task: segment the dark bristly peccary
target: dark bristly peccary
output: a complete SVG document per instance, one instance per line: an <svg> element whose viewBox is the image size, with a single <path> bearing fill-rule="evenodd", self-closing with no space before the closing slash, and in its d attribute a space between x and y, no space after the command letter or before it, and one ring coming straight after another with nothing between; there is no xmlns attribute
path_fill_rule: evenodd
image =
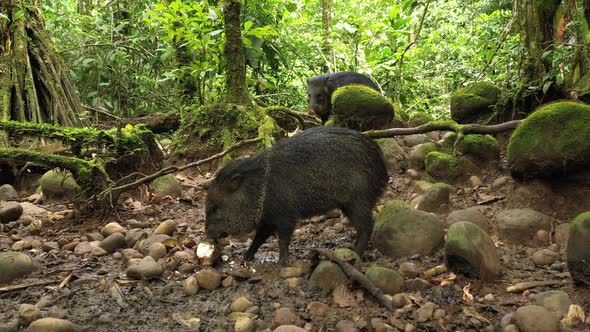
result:
<svg viewBox="0 0 590 332"><path fill-rule="evenodd" d="M367 86L375 90L380 92L380 90L376 83L369 78L359 73L353 72L338 72L340 73L318 75L307 80L308 89L309 110L313 112L320 117L323 124L327 121L332 108L331 101L332 93L338 88L345 85L358 84Z"/></svg>
<svg viewBox="0 0 590 332"><path fill-rule="evenodd" d="M388 182L386 166L379 146L368 137L354 130L331 127L314 127L283 141L253 157L237 161L224 167L209 186L206 204L206 235L213 240L230 235L244 234L256 229L256 234L245 256L245 260L252 260L256 252L271 234L277 233L279 240L279 263L285 265L288 260L288 248L297 220L325 213L335 208L340 208L357 230L356 252L362 255L367 248L373 228L372 210Z"/></svg>

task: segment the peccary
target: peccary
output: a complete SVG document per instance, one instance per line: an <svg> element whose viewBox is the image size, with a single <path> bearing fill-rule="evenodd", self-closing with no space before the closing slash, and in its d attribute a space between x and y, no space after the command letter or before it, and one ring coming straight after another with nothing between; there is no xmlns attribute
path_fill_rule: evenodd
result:
<svg viewBox="0 0 590 332"><path fill-rule="evenodd" d="M277 233L279 240L279 263L285 265L288 260L288 248L297 220L321 214L337 208L343 211L357 231L356 252L362 255L367 247L373 228L372 210L388 182L386 166L379 146L368 137L356 131L344 128L326 127L315 127L280 142L271 148L251 157L230 164L224 167L209 186L206 203L206 236L215 240L228 235L244 234L256 229L256 234L244 258L251 261L258 249L272 233Z"/></svg>
<svg viewBox="0 0 590 332"><path fill-rule="evenodd" d="M380 92L380 90L376 83L369 78L359 73L353 72L338 72L340 73L329 74L325 74L313 77L307 80L308 88L308 92L309 110L311 111L320 117L323 124L327 121L332 108L331 101L332 93L338 88L345 85L358 84L367 86Z"/></svg>

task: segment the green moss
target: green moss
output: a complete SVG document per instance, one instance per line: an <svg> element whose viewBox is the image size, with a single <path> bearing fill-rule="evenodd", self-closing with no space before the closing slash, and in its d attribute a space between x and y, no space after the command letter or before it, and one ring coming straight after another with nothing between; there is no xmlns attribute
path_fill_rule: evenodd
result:
<svg viewBox="0 0 590 332"><path fill-rule="evenodd" d="M241 140L257 137L260 123L263 123L265 134L270 128L265 121L265 110L259 107L245 107L241 105L218 103L199 107L195 106L185 112L180 127L174 136L171 146L171 151L175 157L194 159L205 157L225 149Z"/></svg>
<svg viewBox="0 0 590 332"><path fill-rule="evenodd" d="M499 150L497 140L493 136L489 135L476 135L473 134L469 135L465 135L461 143L458 147L458 151L462 153L474 156L480 159L487 160L497 159L499 156Z"/></svg>
<svg viewBox="0 0 590 332"><path fill-rule="evenodd" d="M363 130L387 127L394 117L394 111L392 103L378 92L368 87L361 85L348 85L336 89L332 95L332 112L335 118L335 122L337 125L350 127L356 129Z"/></svg>
<svg viewBox="0 0 590 332"><path fill-rule="evenodd" d="M448 178L452 179L460 176L463 172L463 165L462 160L454 156L441 152L435 152L428 153L425 160L425 165L427 173L434 177L439 178Z"/></svg>
<svg viewBox="0 0 590 332"><path fill-rule="evenodd" d="M590 231L590 211L579 214L579 215L574 218L574 219L570 224L570 230L580 227L586 230L586 231Z"/></svg>
<svg viewBox="0 0 590 332"><path fill-rule="evenodd" d="M356 268L360 270L361 266L362 260L358 254L352 250L347 248L341 248L334 251L335 254L342 259L350 263Z"/></svg>
<svg viewBox="0 0 590 332"><path fill-rule="evenodd" d="M408 122L410 127L416 127L430 122L434 119L428 114L424 112L412 112L414 113L410 114Z"/></svg>
<svg viewBox="0 0 590 332"><path fill-rule="evenodd" d="M451 96L451 115L454 120L460 123L464 123L487 120L493 112L492 106L498 102L501 94L501 90L493 84L488 82L478 82L458 90Z"/></svg>
<svg viewBox="0 0 590 332"><path fill-rule="evenodd" d="M567 101L554 103L543 106L528 117L524 121L515 131L511 137L508 146L508 159L513 175L520 176L525 175L548 175L560 171L569 171L588 164L590 160L590 106L580 103Z"/></svg>
<svg viewBox="0 0 590 332"><path fill-rule="evenodd" d="M433 142L428 142L419 145L418 148L420 155L424 157L425 158L430 152L439 151L440 149L439 145L437 143Z"/></svg>

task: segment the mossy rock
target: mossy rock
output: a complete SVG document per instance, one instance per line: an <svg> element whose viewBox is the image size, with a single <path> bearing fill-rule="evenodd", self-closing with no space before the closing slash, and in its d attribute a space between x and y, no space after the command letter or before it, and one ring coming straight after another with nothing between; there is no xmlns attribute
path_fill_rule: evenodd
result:
<svg viewBox="0 0 590 332"><path fill-rule="evenodd" d="M425 167L428 174L438 179L456 179L464 173L464 168L463 161L459 158L449 154L441 152L434 151L429 153L426 157L425 162Z"/></svg>
<svg viewBox="0 0 590 332"><path fill-rule="evenodd" d="M348 277L336 263L326 260L322 260L317 266L312 273L309 280L309 285L312 289L331 290L340 285L348 283ZM361 266L361 258L357 253L347 248L342 248L334 251L336 255L346 261L351 263L355 268L360 270Z"/></svg>
<svg viewBox="0 0 590 332"><path fill-rule="evenodd" d="M478 82L458 90L451 96L451 118L458 123L478 123L489 124L494 111L493 106L497 104L500 99L501 91L498 87L491 83L487 82Z"/></svg>
<svg viewBox="0 0 590 332"><path fill-rule="evenodd" d="M272 118L265 114L265 110L259 107L247 107L240 105L220 103L190 108L183 114L180 128L174 133L171 150L174 159L187 159L191 160L205 158L217 153L241 140L254 138L258 136L260 127L265 131L276 129ZM230 154L229 158L235 155ZM265 144L269 144L268 140Z"/></svg>
<svg viewBox="0 0 590 332"><path fill-rule="evenodd" d="M461 140L457 143L458 134L453 133L446 138L443 144L444 149L455 150L460 153L468 155L480 160L495 160L499 158L499 148L497 140L492 135L483 135L471 134L463 136Z"/></svg>
<svg viewBox="0 0 590 332"><path fill-rule="evenodd" d="M378 288L385 293L390 295L394 295L403 291L404 281L400 274L396 271L392 270L388 268L376 266L371 266L373 267L368 268L365 274L370 281Z"/></svg>
<svg viewBox="0 0 590 332"><path fill-rule="evenodd" d="M426 142L413 147L409 155L409 163L411 167L421 170L425 168L424 162L427 155L431 152L435 151L439 151L441 147L437 143L433 142Z"/></svg>
<svg viewBox="0 0 590 332"><path fill-rule="evenodd" d="M337 126L342 126L363 131L366 130L388 128L394 118L394 109L392 103L378 92L366 86L360 85L347 85L336 89L332 95L332 112L334 116L334 121Z"/></svg>
<svg viewBox="0 0 590 332"><path fill-rule="evenodd" d="M167 174L156 179L152 181L151 185L154 193L157 196L162 197L167 196L171 196L172 198L176 198L181 196L181 187L180 183L173 174Z"/></svg>
<svg viewBox="0 0 590 332"><path fill-rule="evenodd" d="M429 255L442 243L444 233L442 225L437 216L431 213L413 209L410 205L399 201L392 201L387 203L383 209L377 214L375 226L371 242L373 247L388 256L395 259L416 254Z"/></svg>
<svg viewBox="0 0 590 332"><path fill-rule="evenodd" d="M590 266L588 263L590 260L590 210L577 216L570 224L566 251L567 263L573 279L576 283L583 284L590 286Z"/></svg>
<svg viewBox="0 0 590 332"><path fill-rule="evenodd" d="M79 187L74 178L70 172L57 169L53 169L45 173L40 180L40 188L43 195L48 199L71 198L75 196Z"/></svg>
<svg viewBox="0 0 590 332"><path fill-rule="evenodd" d="M575 85L573 91L579 100L583 101L587 103L590 103L590 72L589 72L581 78L580 79Z"/></svg>
<svg viewBox="0 0 590 332"><path fill-rule="evenodd" d="M550 104L543 106L526 118L523 122L515 131L511 137L508 146L508 161L512 175L516 177L542 177L557 174L566 174L588 166L590 162L590 106L582 103L565 101Z"/></svg>
<svg viewBox="0 0 590 332"><path fill-rule="evenodd" d="M416 127L430 122L434 119L428 114L424 112L415 112L410 114L408 121L409 127Z"/></svg>
<svg viewBox="0 0 590 332"><path fill-rule="evenodd" d="M392 138L385 138L376 140L380 147L383 153L387 168L389 173L395 174L400 172L406 168L407 160L407 155L404 149L400 145L396 139Z"/></svg>

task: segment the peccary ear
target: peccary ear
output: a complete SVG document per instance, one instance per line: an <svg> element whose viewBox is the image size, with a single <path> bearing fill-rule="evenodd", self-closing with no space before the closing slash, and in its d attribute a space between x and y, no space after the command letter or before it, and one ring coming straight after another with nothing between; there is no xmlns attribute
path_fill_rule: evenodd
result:
<svg viewBox="0 0 590 332"><path fill-rule="evenodd" d="M244 178L243 174L242 174L238 172L233 174L227 179L224 182L224 186L228 191L232 192L237 190L240 186Z"/></svg>

